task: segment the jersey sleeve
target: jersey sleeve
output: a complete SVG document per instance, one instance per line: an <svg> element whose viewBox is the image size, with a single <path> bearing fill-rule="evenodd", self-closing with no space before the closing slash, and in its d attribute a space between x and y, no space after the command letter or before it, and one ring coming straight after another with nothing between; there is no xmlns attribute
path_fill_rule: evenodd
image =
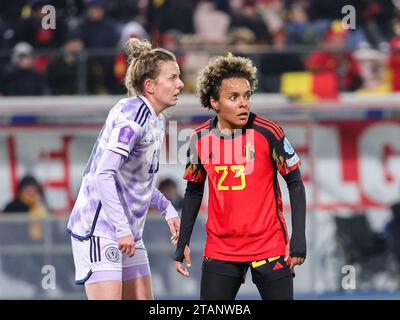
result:
<svg viewBox="0 0 400 320"><path fill-rule="evenodd" d="M193 134L190 139L189 146L187 152L187 162L183 178L189 182L198 183L202 183L206 180L207 174L205 169L201 162L196 145L199 137L195 134Z"/></svg>
<svg viewBox="0 0 400 320"><path fill-rule="evenodd" d="M276 166L281 175L285 175L295 170L300 166L301 162L299 158L291 144L285 134L282 138L278 139L276 137L272 138L271 146L272 148L271 156L272 160Z"/></svg>
<svg viewBox="0 0 400 320"><path fill-rule="evenodd" d="M140 133L141 127L136 123L132 121L127 120L120 122L112 129L109 140L107 144L106 149L113 151L125 157L128 157L131 151L138 140Z"/></svg>

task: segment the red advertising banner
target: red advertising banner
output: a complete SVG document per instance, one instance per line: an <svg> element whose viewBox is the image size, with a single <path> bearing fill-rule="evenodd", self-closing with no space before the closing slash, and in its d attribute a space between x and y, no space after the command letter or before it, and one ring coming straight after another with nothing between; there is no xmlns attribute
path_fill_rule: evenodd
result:
<svg viewBox="0 0 400 320"><path fill-rule="evenodd" d="M354 210L361 210L371 208L383 208L400 198L400 120L352 120L350 121L279 121L280 126L285 130L286 134L302 161L301 169L306 188L308 208L316 210L336 210L342 208L350 208ZM44 184L49 204L58 212L69 211L79 187L84 167L101 126L65 125L51 126L39 125L37 126L1 126L0 131L0 209L13 196L18 180L27 173L33 174ZM163 177L168 176L175 178L184 191L183 173L187 143L193 125L184 128L182 124L171 121L167 125L168 132L160 165L159 175ZM279 179L285 203L289 204L285 180Z"/></svg>

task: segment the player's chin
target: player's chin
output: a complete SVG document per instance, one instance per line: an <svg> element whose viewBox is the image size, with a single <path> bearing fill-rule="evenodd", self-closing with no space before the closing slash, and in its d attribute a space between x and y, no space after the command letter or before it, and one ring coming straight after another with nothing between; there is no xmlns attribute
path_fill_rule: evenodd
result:
<svg viewBox="0 0 400 320"><path fill-rule="evenodd" d="M173 96L170 100L170 106L174 106L176 105L178 101L178 97L177 96Z"/></svg>
<svg viewBox="0 0 400 320"><path fill-rule="evenodd" d="M245 117L243 117L239 118L236 122L236 124L238 127L242 127L246 125L248 121L248 117L244 118Z"/></svg>

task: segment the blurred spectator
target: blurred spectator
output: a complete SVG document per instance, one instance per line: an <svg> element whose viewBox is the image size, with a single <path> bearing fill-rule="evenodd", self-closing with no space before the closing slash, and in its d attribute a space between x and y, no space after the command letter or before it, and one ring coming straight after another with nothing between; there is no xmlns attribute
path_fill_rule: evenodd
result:
<svg viewBox="0 0 400 320"><path fill-rule="evenodd" d="M347 32L341 26L341 21L334 21L330 29L327 30L321 50L316 50L309 55L306 62L306 66L313 74L313 93L320 98L331 99L336 99L340 91L354 91L358 89L362 86L362 80L359 65L352 52L345 48Z"/></svg>
<svg viewBox="0 0 400 320"><path fill-rule="evenodd" d="M354 53L355 56L359 63L360 67L360 72L362 79L363 84L363 88L358 91L365 92L386 92L390 91L390 86L385 81L385 54L378 50L371 48L368 42L365 42L360 44L358 49Z"/></svg>
<svg viewBox="0 0 400 320"><path fill-rule="evenodd" d="M314 27L309 21L308 17L307 12L304 6L300 4L296 4L291 8L290 15L290 19L287 23L287 45L297 45L316 44L318 40L316 32Z"/></svg>
<svg viewBox="0 0 400 320"><path fill-rule="evenodd" d="M377 77L378 61L377 56L371 50L389 51L389 41L400 34L392 23L400 9L400 1L384 0L189 0L133 0L128 3L118 0L1 0L0 5L0 48L10 48L18 42L28 42L35 48L34 69L39 72L45 71L52 58L47 51L37 49L59 49L68 35L67 29L79 31L88 53L100 66L98 76L102 82L97 93L122 94L124 90L121 84L126 67L126 59L124 53L118 51L129 37L146 38L158 45L177 47L183 74L187 73L189 80L198 68L192 64L199 54L202 60L210 52L197 53L200 44L228 44L236 46L235 51L250 55L266 77L265 85L260 84L259 91L274 92L279 91L281 72L299 71L298 62L304 66L302 53L292 46L303 45L312 46L322 42L322 49L312 53L306 64L318 81L314 81L317 96L335 99L340 91L354 91L362 88L362 80L367 79L364 85L366 90L387 90L390 81L394 91L398 91L397 67L397 52L395 41L392 45L387 64L389 72L384 73L384 86L377 85L378 78L372 79L372 73ZM356 8L356 30L345 30L340 26L341 32L331 30L332 22L336 19L340 22L344 15L341 10L347 4ZM41 26L43 15L41 8L47 4L56 6L56 29L45 30ZM3 53L0 57L0 74L9 73L8 56ZM372 47L363 51L358 50L368 41ZM273 44L274 50L253 45ZM260 49L273 53L264 57L258 53ZM333 68L326 65L331 59L338 65ZM193 92L194 87L190 85L185 87L185 92ZM362 56L361 65L354 58L354 54ZM289 58L288 66L283 66L285 59ZM342 55L329 53L343 51ZM280 45L282 39L288 46ZM276 66L266 65L276 62ZM81 84L88 79L80 79ZM298 52L292 54L292 48Z"/></svg>
<svg viewBox="0 0 400 320"><path fill-rule="evenodd" d="M230 19L229 15L225 12L217 10L215 4L210 1L201 1L197 6L194 15L194 23L196 34L200 39L206 43L217 44L221 44L226 41L227 33L230 23Z"/></svg>
<svg viewBox="0 0 400 320"><path fill-rule="evenodd" d="M3 211L5 214L20 213L28 213L30 217L35 218L43 217L49 214L46 204L43 188L39 182L34 177L27 175L20 180L17 188L16 197L11 202L7 204ZM42 237L42 229L41 222L33 220L29 225L29 235L31 240L40 240Z"/></svg>
<svg viewBox="0 0 400 320"><path fill-rule="evenodd" d="M20 180L18 184L15 198L11 202L7 204L3 211L6 214L24 213L29 215L28 226L26 230L24 224L18 223L24 227L21 231L19 228L12 229L11 232L16 233L14 241L21 241L25 242L25 246L38 243L42 244L44 239L42 226L44 229L42 218L49 214L46 203L42 186L34 177L27 175ZM39 276L44 263L42 255L29 253L22 256L13 254L6 254L2 256L2 270L11 278L17 278L33 285L37 291L43 290Z"/></svg>
<svg viewBox="0 0 400 320"><path fill-rule="evenodd" d="M258 6L258 10L262 16L266 24L268 29L272 35L285 29L285 22L284 18L288 15L285 9L285 1L279 0L263 0Z"/></svg>
<svg viewBox="0 0 400 320"><path fill-rule="evenodd" d="M24 96L35 95L43 95L46 91L46 85L43 76L37 72L34 68L33 47L27 43L21 42L16 45L13 49L11 59L12 64L5 69L1 78L0 85L0 93L4 95Z"/></svg>
<svg viewBox="0 0 400 320"><path fill-rule="evenodd" d="M40 48L58 48L65 40L65 36L67 29L63 20L56 15L56 29L46 29L42 28L42 19L45 15L42 11L42 7L46 5L50 1L38 0L29 0L30 7L31 8L23 12L27 15L18 22L16 33L16 42L24 41L30 43L35 49Z"/></svg>
<svg viewBox="0 0 400 320"><path fill-rule="evenodd" d="M244 0L242 6L240 10L233 10L231 14L231 21L230 28L239 27L245 27L251 30L255 34L257 39L257 43L261 44L272 43L272 36L269 31L267 25L264 20L257 8L257 0Z"/></svg>
<svg viewBox="0 0 400 320"><path fill-rule="evenodd" d="M106 48L115 47L119 39L116 23L108 18L105 11L106 3L104 0L91 0L87 2L85 15L78 26L78 33L82 35L82 39L86 48Z"/></svg>
<svg viewBox="0 0 400 320"><path fill-rule="evenodd" d="M121 94L125 90L123 85L123 81L125 77L126 71L128 67L127 59L127 55L123 52L126 42L131 38L137 38L142 40L145 39L149 39L149 36L143 26L139 23L135 21L131 21L124 25L122 29L120 38L119 43L120 52L117 53L114 58L113 75L115 79L116 83L121 84Z"/></svg>
<svg viewBox="0 0 400 320"><path fill-rule="evenodd" d="M198 0L184 0L186 1L178 0L148 0L147 15L147 24L146 28L155 43L159 43L163 33L167 30L174 29L186 34L190 34L194 33L193 20L193 14Z"/></svg>
<svg viewBox="0 0 400 320"><path fill-rule="evenodd" d="M256 42L256 37L254 33L249 29L244 27L239 27L241 28L237 28L231 29L231 30L227 36L227 44L233 46L234 46L234 50L236 53L243 52L250 52L252 51L252 47Z"/></svg>
<svg viewBox="0 0 400 320"><path fill-rule="evenodd" d="M68 38L61 52L61 56L56 57L48 66L46 73L47 80L52 94L56 95L79 94L85 93L94 94L100 91L100 72L99 67L90 56L85 62L83 59L84 55L83 51L84 47L83 43L79 35L73 32ZM86 87L87 92L83 92L79 85ZM85 83L81 83L82 79L84 79Z"/></svg>
<svg viewBox="0 0 400 320"><path fill-rule="evenodd" d="M144 28L139 22L135 21L128 21L122 28L120 36L119 44L122 49L130 38L146 39L150 39L148 34Z"/></svg>
<svg viewBox="0 0 400 320"><path fill-rule="evenodd" d="M365 32L368 40L374 48L376 48L389 41L394 35L392 25L393 18L395 17L395 12L394 1L390 0L353 0L357 15L357 25L360 25Z"/></svg>
<svg viewBox="0 0 400 320"><path fill-rule="evenodd" d="M85 15L82 19L75 31L81 35L84 45L88 49L96 48L96 52L100 54L94 54L93 58L98 62L102 69L102 78L104 82L104 88L106 89L106 93L115 94L120 93L121 88L120 84L117 84L113 76L114 58L110 49L115 49L120 38L116 23L108 18L106 14L106 1L102 0L91 0L87 2ZM103 52L99 49L106 49Z"/></svg>
<svg viewBox="0 0 400 320"><path fill-rule="evenodd" d="M177 211L181 210L183 205L183 197L179 194L176 182L172 179L171 178L167 178L163 180L160 183L158 188L160 192L164 194L164 195L171 203Z"/></svg>
<svg viewBox="0 0 400 320"><path fill-rule="evenodd" d="M125 43L131 38L147 39L149 36L143 27L138 23L134 21L131 21L122 28L120 43L121 52L117 53L114 60L114 70L113 74L117 84L123 82L128 65L127 61L127 57L123 50ZM188 53L182 50L182 39L184 35L178 30L168 30L162 34L162 35L159 39L159 46L166 48L175 54L177 62L181 68L182 78L188 75L185 71L186 69L186 57ZM196 69L196 75L197 73L197 68ZM198 63L195 64L198 66Z"/></svg>

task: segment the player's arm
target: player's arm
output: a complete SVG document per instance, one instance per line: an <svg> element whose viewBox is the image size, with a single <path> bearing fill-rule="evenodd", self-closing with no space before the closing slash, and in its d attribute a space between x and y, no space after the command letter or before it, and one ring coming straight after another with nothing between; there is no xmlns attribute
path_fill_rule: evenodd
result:
<svg viewBox="0 0 400 320"><path fill-rule="evenodd" d="M133 257L135 248L134 240L129 223L117 193L116 184L116 179L117 173L124 161L124 156L113 151L109 150L105 150L95 173L95 181L96 185L104 211L106 212L107 216L115 228L120 250Z"/></svg>
<svg viewBox="0 0 400 320"><path fill-rule="evenodd" d="M296 168L295 170L283 176L288 186L291 208L292 234L290 242L290 256L294 257L303 258L299 260L300 264L303 262L306 256L306 239L305 235L306 213L306 199L305 190L301 175L299 168Z"/></svg>
<svg viewBox="0 0 400 320"><path fill-rule="evenodd" d="M177 271L183 275L188 276L189 274L187 270L183 268L182 263L184 259L189 268L191 264L189 245L191 236L196 219L202 202L203 195L205 182L197 183L192 182L188 181L186 189L184 196L180 229L178 242L175 257Z"/></svg>
<svg viewBox="0 0 400 320"><path fill-rule="evenodd" d="M143 132L142 127L137 123L121 117L116 119L112 127L110 136L105 147L105 149L95 174L96 184L104 210L111 222L115 227L116 231L116 235L120 250L128 255L133 256L135 251L135 244L134 239L129 222L126 216L122 205L119 198L116 186L117 174L125 160L133 149Z"/></svg>
<svg viewBox="0 0 400 320"><path fill-rule="evenodd" d="M182 263L184 259L188 268L191 264L189 244L194 225L201 205L204 191L204 187L207 173L204 167L201 163L196 144L196 140L200 137L194 132L191 137L189 143L189 147L187 151L187 157L188 159L183 178L188 181L184 196L179 237L174 260L176 261L176 270L184 276L188 276L189 274L187 270L183 268Z"/></svg>
<svg viewBox="0 0 400 320"><path fill-rule="evenodd" d="M171 233L171 242L176 246L178 239L179 235L180 223L180 219L178 214L176 210L168 199L156 188L154 188L152 195L151 201L151 205L157 208L161 214L166 220Z"/></svg>
<svg viewBox="0 0 400 320"><path fill-rule="evenodd" d="M306 208L306 202L305 191L300 172L299 167L301 163L298 156L281 128L276 126L275 128L277 135L271 136L272 151L271 156L274 163L280 173L286 181L288 187L291 207L292 227L292 235L289 243L288 244L287 252L285 256L285 260L290 259L291 268L298 264L299 265L303 263L306 256L306 243L305 230Z"/></svg>

